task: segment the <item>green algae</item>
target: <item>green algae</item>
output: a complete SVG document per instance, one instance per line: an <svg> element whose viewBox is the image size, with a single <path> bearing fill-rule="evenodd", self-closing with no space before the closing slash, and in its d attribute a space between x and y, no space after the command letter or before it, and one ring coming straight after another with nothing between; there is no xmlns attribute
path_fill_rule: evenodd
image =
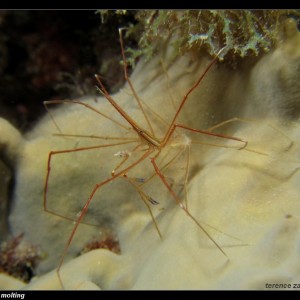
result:
<svg viewBox="0 0 300 300"><path fill-rule="evenodd" d="M138 49L127 48L127 52L129 57L128 62L133 64L137 57L142 55L148 59L154 56L169 39L173 37L172 44L174 48L176 57L182 55L189 51L196 52L204 52L213 57L218 53L221 48L226 47L220 56L220 60L226 58L226 62L233 65L245 57L254 57L271 50L278 41L279 34L278 33L284 21L291 16L295 16L299 19L299 11L285 10L186 10L182 11L178 10L141 10L134 13L137 23L128 27L126 36L138 40ZM103 21L107 20L111 14L122 15L128 13L133 14L134 11L99 11Z"/></svg>

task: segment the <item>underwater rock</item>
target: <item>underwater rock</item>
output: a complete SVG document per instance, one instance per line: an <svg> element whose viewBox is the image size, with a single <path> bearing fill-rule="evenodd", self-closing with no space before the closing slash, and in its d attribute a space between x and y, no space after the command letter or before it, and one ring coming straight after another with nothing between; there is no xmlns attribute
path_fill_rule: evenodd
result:
<svg viewBox="0 0 300 300"><path fill-rule="evenodd" d="M158 204L151 207L162 236L160 240L149 213L137 191L129 181L121 177L107 184L96 193L89 209L74 237L61 270L61 276L65 289L265 289L267 283L299 283L300 266L299 259L299 177L299 95L300 37L293 20L286 22L286 30L276 48L256 61L248 60L236 71L219 64L209 71L200 85L191 95L180 115L178 122L192 128L207 129L216 124L236 117L243 118L216 129L216 132L248 140L247 148L238 150L243 145L230 140L183 132L187 144L192 141L187 189L189 210L226 254L222 253L184 211L179 207L157 175L144 189ZM1 145L8 145L7 149L14 149L15 186L9 219L11 232L15 235L23 233L25 238L42 248L47 255L37 268L37 275L24 289L61 289L56 270L74 224L69 220L47 213L43 209L43 194L48 154L52 150L64 150L113 142L112 137L130 138L133 134L126 122L103 97L81 99L126 127L124 128L109 119L79 105L67 103L50 111L63 134L89 135L90 138L52 135L58 131L49 115L42 119L33 130L22 138L1 140ZM108 178L126 152L131 159L137 158L133 145L125 144L93 150L53 155L47 195L47 207L56 213L75 220L96 183ZM131 79L139 97L146 103L145 110L158 137L162 137L184 95L198 78L210 60L206 57L198 60L187 54L173 62L167 49L161 56L147 62L141 61L136 67ZM126 85L113 99L143 128L147 128L147 124L129 89ZM105 249L98 249L76 257L92 239L100 239L107 230L113 231L118 238L122 254L117 254ZM167 179L179 195L183 195L184 178L183 163L178 159L166 167ZM154 173L149 158L127 173L129 177L140 183ZM222 147L209 146L204 143L217 144ZM21 139L23 147L18 146Z"/></svg>

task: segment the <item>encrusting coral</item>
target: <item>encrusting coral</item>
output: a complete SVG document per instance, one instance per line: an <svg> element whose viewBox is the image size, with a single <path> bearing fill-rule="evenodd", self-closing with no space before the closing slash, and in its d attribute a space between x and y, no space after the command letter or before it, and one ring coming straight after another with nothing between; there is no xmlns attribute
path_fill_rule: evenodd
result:
<svg viewBox="0 0 300 300"><path fill-rule="evenodd" d="M249 143L244 150L231 149L233 142L225 139L212 139L199 134L190 134L188 138L197 142L191 147L189 168L190 172L187 184L189 210L204 227L226 254L222 253L176 204L161 181L152 179L146 192L159 203L151 207L162 236L160 239L147 209L135 188L122 177L106 185L95 196L90 207L71 244L60 273L65 289L265 289L267 284L294 284L300 281L299 247L300 243L299 196L299 128L298 119L300 114L299 97L300 36L294 19L287 19L282 25L275 48L254 62L245 60L236 71L224 64L218 64L207 74L197 90L192 93L178 121L192 128L207 129L215 124L237 117L242 119L217 128L216 132L245 139ZM14 139L1 142L1 148L15 165L16 181L9 220L12 232L16 235L22 233L26 239L41 247L48 255L39 265L36 278L22 288L35 289L54 289L61 288L56 269L74 224L64 218L46 213L43 209L42 201L48 154L51 150L69 149L102 143L93 139L52 136L56 129L50 117L46 116L32 131L22 137L4 120L0 118L0 129L6 137L12 131ZM190 52L174 60L174 49L165 48L150 60L141 60L130 77L138 94L143 101L157 136L161 136L183 97L211 60L206 55L196 59ZM124 145L89 151L57 155L53 158L47 196L49 209L71 218L77 217L95 184L110 176L123 154L128 153L130 147ZM62 132L68 134L126 138L130 131L79 105L65 104L50 111ZM134 101L127 84L119 93L112 95L118 104L143 127L147 128L141 112ZM94 240L101 239L108 228L118 236L120 255L104 249L97 249L75 257ZM127 126L123 119L103 97L87 98L82 100ZM142 182L153 173L151 162L145 161L129 172L128 176ZM184 184L183 178L177 175L182 167L179 160L168 166L169 180L180 193ZM204 143L218 144L223 147L208 146Z"/></svg>
<svg viewBox="0 0 300 300"><path fill-rule="evenodd" d="M292 10L193 10L141 10L134 14L137 24L130 26L127 35L135 37L138 41L139 49L128 49L129 57L129 61L133 63L136 57L142 55L148 59L160 51L164 41L168 40L172 35L176 35L176 39L167 45L174 48L174 54L178 56L182 55L193 50L207 53L214 58L221 48L226 47L219 57L221 60L225 59L226 63L234 66L245 57L257 56L270 51L278 39L280 24L287 18L292 16L299 17L299 11ZM111 11L102 10L100 12L104 20L115 13ZM118 14L128 14L128 11L118 11Z"/></svg>

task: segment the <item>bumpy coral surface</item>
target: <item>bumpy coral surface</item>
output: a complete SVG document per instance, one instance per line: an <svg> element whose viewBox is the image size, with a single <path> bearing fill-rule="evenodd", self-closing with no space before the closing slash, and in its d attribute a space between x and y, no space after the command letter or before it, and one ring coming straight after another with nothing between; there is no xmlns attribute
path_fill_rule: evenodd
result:
<svg viewBox="0 0 300 300"><path fill-rule="evenodd" d="M131 49L132 59L141 54L151 57L154 53L160 50L162 40L169 40L170 34L176 36L176 41L170 44L176 51L176 55L181 55L191 50L198 52L205 52L214 57L222 47L226 47L225 51L220 55L220 59L226 58L226 62L235 66L245 57L257 56L271 50L278 38L281 23L286 19L291 16L299 17L299 11L277 10L189 10L183 11L169 10L153 11L138 11L135 16L139 23L130 29L129 34L132 32L139 36L139 50L135 51Z"/></svg>

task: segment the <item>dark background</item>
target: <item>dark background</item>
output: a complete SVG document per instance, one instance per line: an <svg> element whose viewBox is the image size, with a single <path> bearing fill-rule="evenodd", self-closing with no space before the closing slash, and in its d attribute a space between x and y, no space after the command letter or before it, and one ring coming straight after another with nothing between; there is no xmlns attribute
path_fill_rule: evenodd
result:
<svg viewBox="0 0 300 300"><path fill-rule="evenodd" d="M110 92L116 91L124 81L122 70L120 63L121 57L118 33L118 27L134 23L133 12L129 12L125 15L111 15L103 24L100 13L92 10L46 10L42 11L36 10L5 10L0 12L0 116L7 119L23 132L30 129L45 112L43 101L53 99L77 98L84 95L97 93L95 87L94 74L97 73L101 75ZM133 41L128 41L128 45L132 46Z"/></svg>

